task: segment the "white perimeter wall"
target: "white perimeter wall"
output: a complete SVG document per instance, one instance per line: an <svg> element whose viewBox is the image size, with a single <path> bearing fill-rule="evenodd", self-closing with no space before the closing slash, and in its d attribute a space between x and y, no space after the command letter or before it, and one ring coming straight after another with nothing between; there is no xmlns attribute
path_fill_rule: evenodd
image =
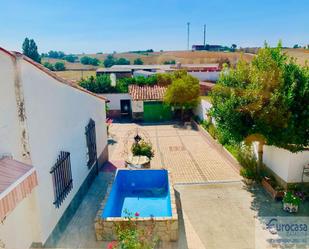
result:
<svg viewBox="0 0 309 249"><path fill-rule="evenodd" d="M101 96L103 96L109 100L111 102L107 103L109 110L119 110L121 109L120 104L120 100L124 100L131 99L130 95L127 93L114 93L110 94L101 94Z"/></svg>
<svg viewBox="0 0 309 249"><path fill-rule="evenodd" d="M3 224L0 223L0 240L5 244L5 248L12 249L18 249L29 248L33 241L40 241L39 231L37 210L36 203L36 187L30 195L29 195L19 203L17 207L11 212L3 222Z"/></svg>
<svg viewBox="0 0 309 249"><path fill-rule="evenodd" d="M305 151L296 153L293 153L287 150L273 146L269 146L265 145L263 148L263 161L268 168L269 168L287 183L294 183L302 181L302 174L304 166L309 163L309 151ZM257 143L255 142L253 146L256 157L257 155ZM304 177L304 182L309 182L309 178Z"/></svg>
<svg viewBox="0 0 309 249"><path fill-rule="evenodd" d="M218 80L220 73L221 72L189 72L187 73L197 78L201 81L211 81L213 82Z"/></svg>
<svg viewBox="0 0 309 249"><path fill-rule="evenodd" d="M87 152L85 132L85 128L91 118L95 121L96 125L97 151L99 156L107 144L105 101L59 82L29 63L21 59L22 69L21 74L24 94L31 155L33 165L36 169L38 178L38 197L39 215L41 226L41 242L45 242L70 202L90 171L87 166ZM61 150L71 152L71 162L73 182L73 188L64 201L58 209L53 205L54 198L52 178L49 171L56 161Z"/></svg>
<svg viewBox="0 0 309 249"><path fill-rule="evenodd" d="M212 104L206 100L202 99L201 100L197 107L195 108L194 113L196 115L201 119L199 120L206 120L207 118L207 114L209 110L212 106Z"/></svg>
<svg viewBox="0 0 309 249"><path fill-rule="evenodd" d="M20 134L17 112L17 106L15 98L14 77L13 63L11 57L4 52L0 51L0 157L4 154L10 154L17 160L22 160L21 153L20 138Z"/></svg>
<svg viewBox="0 0 309 249"><path fill-rule="evenodd" d="M263 160L266 165L285 181L288 183L301 182L302 178L303 167L309 163L309 151L306 151L295 153L290 152L290 151L272 146L264 146L264 151ZM303 179L307 182L309 182L309 177Z"/></svg>

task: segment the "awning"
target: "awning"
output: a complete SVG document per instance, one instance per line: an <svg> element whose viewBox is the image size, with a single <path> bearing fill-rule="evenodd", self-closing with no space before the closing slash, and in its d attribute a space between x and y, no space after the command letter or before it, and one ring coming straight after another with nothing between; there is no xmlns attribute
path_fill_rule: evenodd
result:
<svg viewBox="0 0 309 249"><path fill-rule="evenodd" d="M0 159L0 221L2 221L9 213L13 211L18 204L20 202L31 193L31 192L38 184L35 170L32 165L25 164L8 157Z"/></svg>

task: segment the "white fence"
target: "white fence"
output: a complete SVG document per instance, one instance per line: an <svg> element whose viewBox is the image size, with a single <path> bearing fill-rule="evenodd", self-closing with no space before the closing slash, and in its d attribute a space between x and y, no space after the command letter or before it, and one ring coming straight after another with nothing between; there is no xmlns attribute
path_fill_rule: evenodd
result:
<svg viewBox="0 0 309 249"><path fill-rule="evenodd" d="M195 107L194 114L197 115L200 119L201 120L206 120L207 118L207 114L209 111L209 110L212 106L212 105L209 101L202 99L196 108Z"/></svg>

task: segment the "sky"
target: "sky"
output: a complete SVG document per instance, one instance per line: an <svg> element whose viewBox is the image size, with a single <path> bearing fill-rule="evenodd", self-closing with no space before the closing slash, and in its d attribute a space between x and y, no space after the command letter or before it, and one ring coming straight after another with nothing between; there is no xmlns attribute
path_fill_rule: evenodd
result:
<svg viewBox="0 0 309 249"><path fill-rule="evenodd" d="M171 0L18 0L0 0L0 46L10 50L20 51L22 43L25 37L33 38L37 43L40 53L52 50L59 50L69 53L93 53L102 52L106 53L148 49L161 50L185 50L187 46L187 22L190 22L190 44L203 44L203 25L206 24L206 43L225 45L237 44L238 47L257 46L263 46L265 40L273 47L281 39L284 46L302 45L309 44L309 0Z"/></svg>

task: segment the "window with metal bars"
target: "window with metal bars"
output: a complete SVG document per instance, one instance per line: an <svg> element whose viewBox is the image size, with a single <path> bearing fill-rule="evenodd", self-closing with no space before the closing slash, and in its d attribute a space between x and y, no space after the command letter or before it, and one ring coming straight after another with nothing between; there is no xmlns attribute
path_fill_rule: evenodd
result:
<svg viewBox="0 0 309 249"><path fill-rule="evenodd" d="M58 209L66 197L73 187L73 182L71 169L70 154L71 153L67 152L61 151L55 164L51 169L50 172L52 174L52 178L54 191L54 203L53 203Z"/></svg>
<svg viewBox="0 0 309 249"><path fill-rule="evenodd" d="M88 152L88 160L87 164L88 168L91 168L93 164L97 161L97 157L96 140L95 121L91 119L90 120L88 124L85 129L86 140L87 144Z"/></svg>

